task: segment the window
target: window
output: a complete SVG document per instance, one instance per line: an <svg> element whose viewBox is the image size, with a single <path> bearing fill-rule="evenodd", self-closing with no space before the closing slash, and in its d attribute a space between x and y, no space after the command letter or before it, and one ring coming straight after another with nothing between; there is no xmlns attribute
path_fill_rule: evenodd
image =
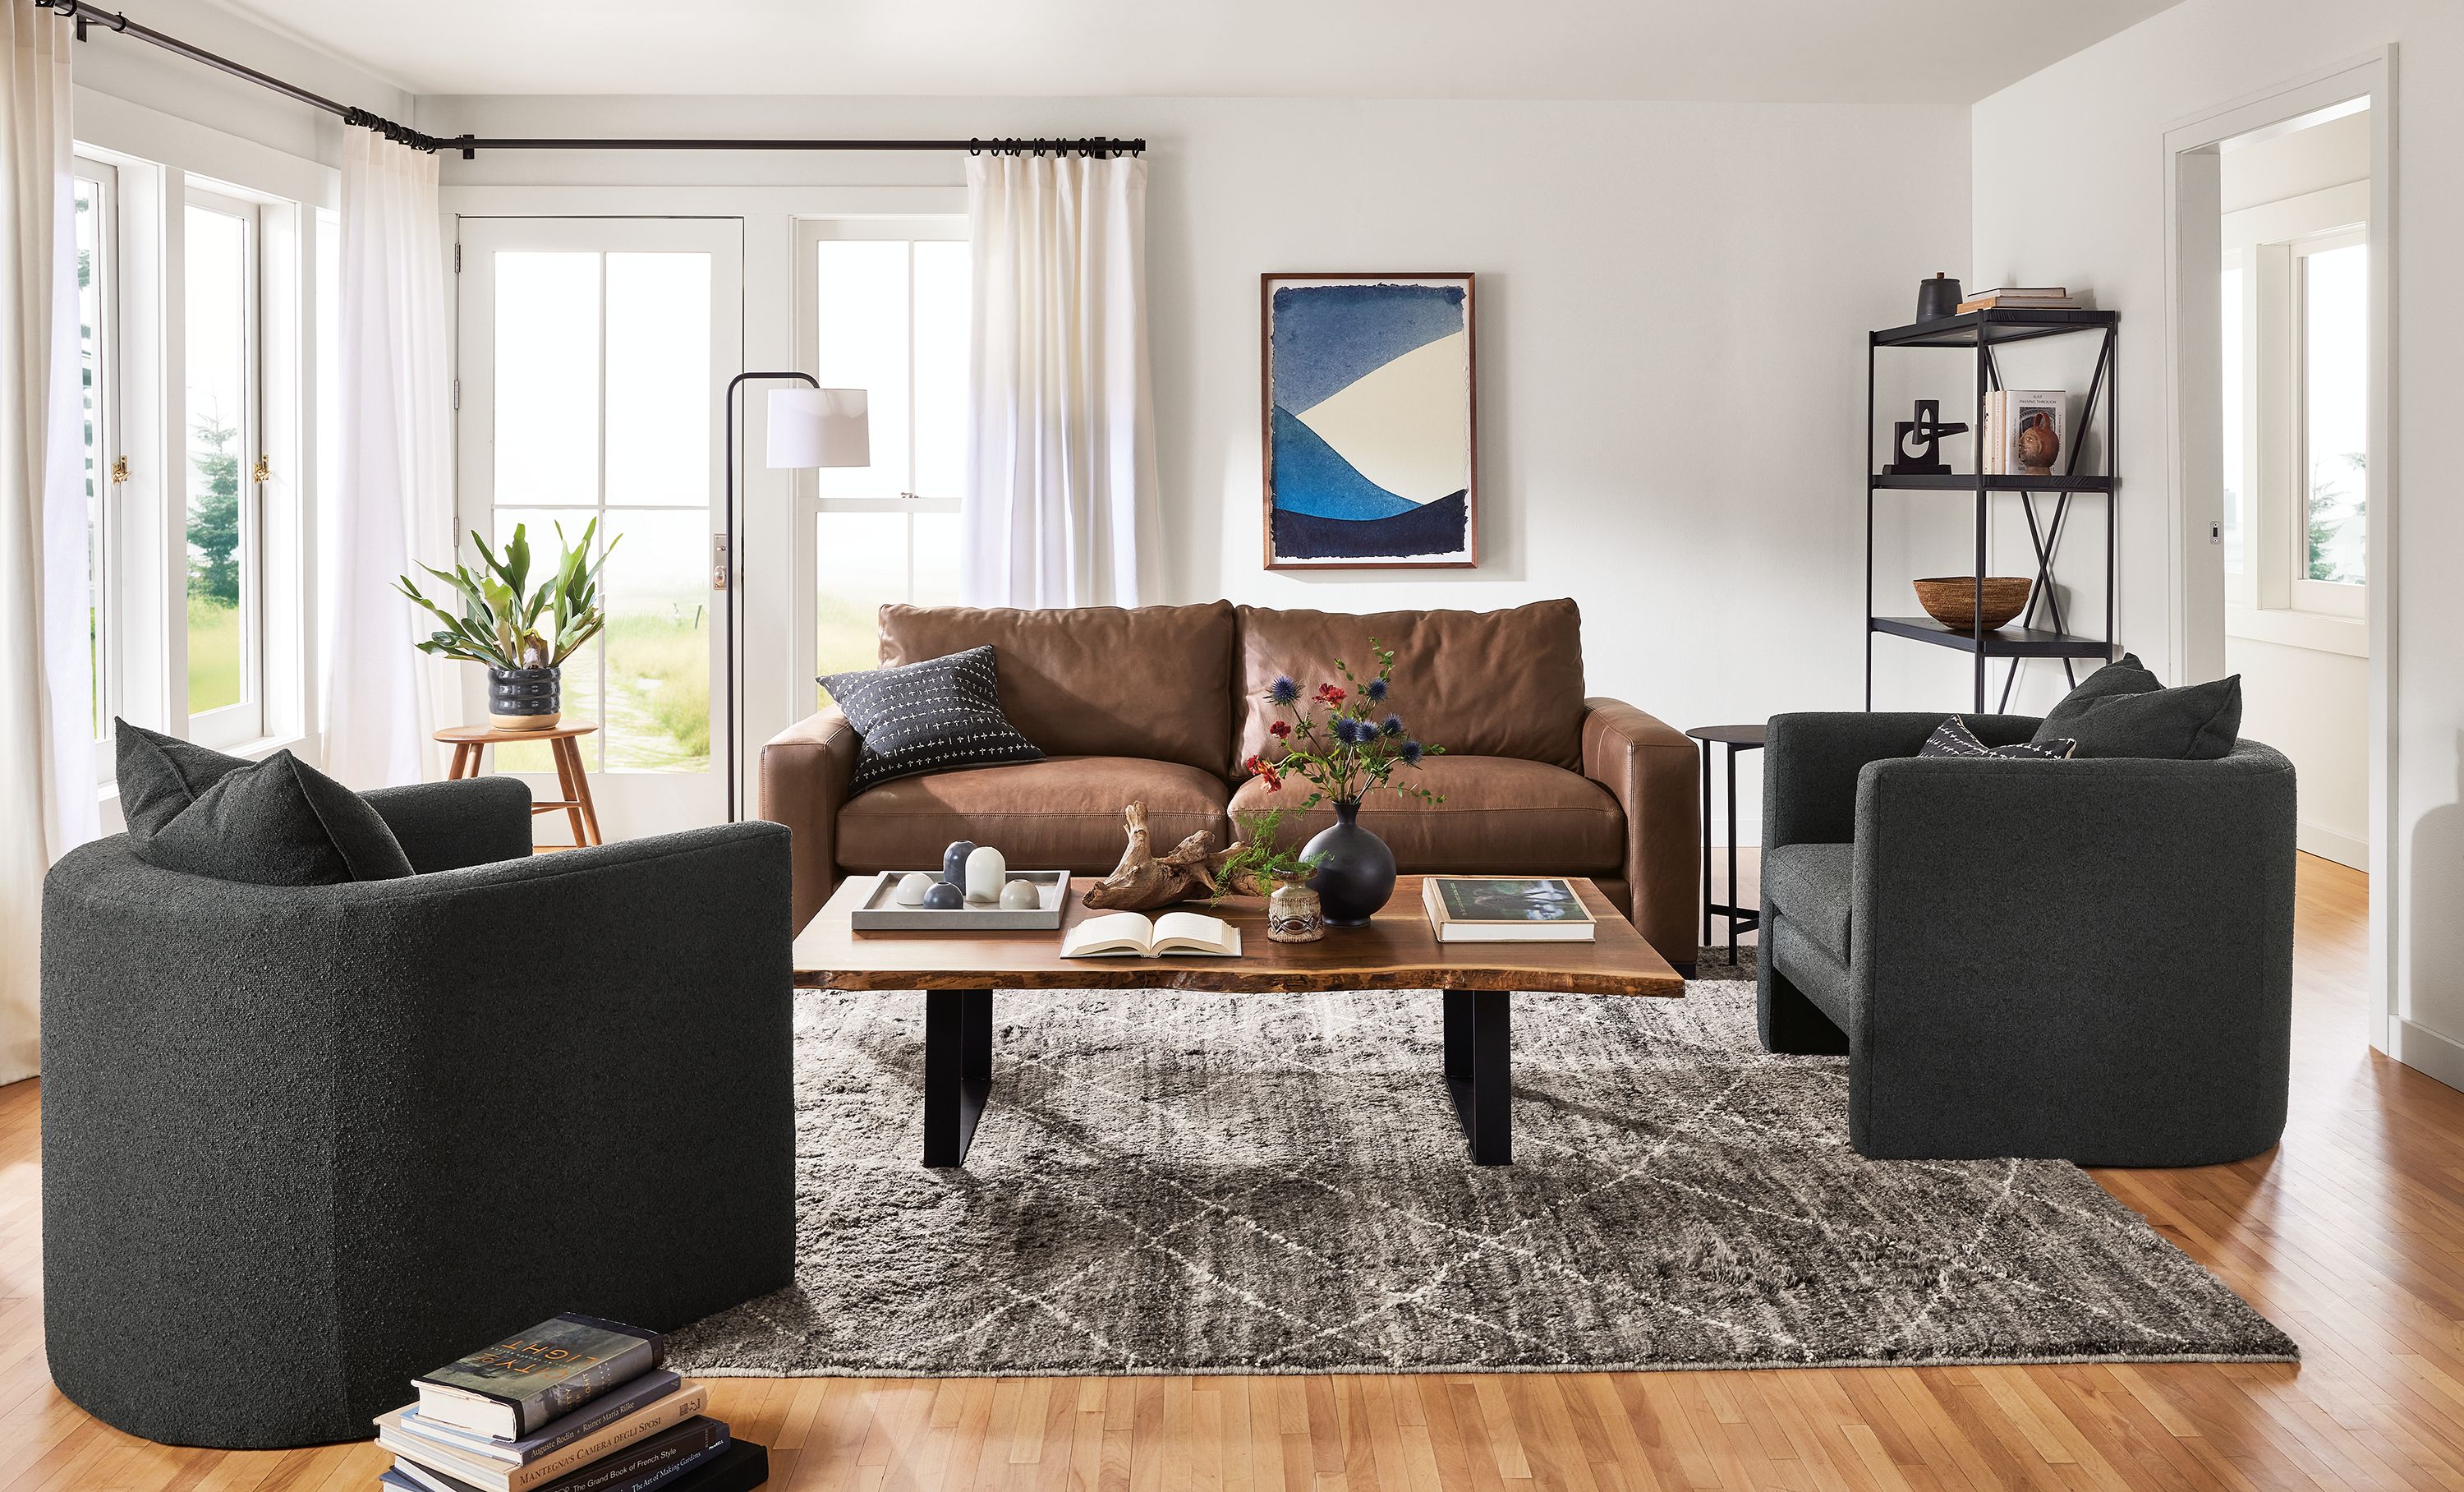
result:
<svg viewBox="0 0 2464 1492"><path fill-rule="evenodd" d="M2299 466L2305 487L2301 581L2354 588L2366 584L2367 435L2368 416L2367 306L2367 242L2343 234L2298 247L2302 306L2302 458Z"/></svg>
<svg viewBox="0 0 2464 1492"><path fill-rule="evenodd" d="M799 236L806 311L799 326L803 364L826 386L868 390L872 464L812 474L815 503L814 546L816 672L828 673L872 666L877 657L875 612L884 602L948 603L958 600L958 509L964 479L971 304L970 257L963 218L806 220Z"/></svg>
<svg viewBox="0 0 2464 1492"><path fill-rule="evenodd" d="M218 744L245 742L262 736L261 670L262 578L258 556L259 438L257 214L253 205L211 193L191 191L184 214L184 271L187 701L193 739Z"/></svg>
<svg viewBox="0 0 2464 1492"><path fill-rule="evenodd" d="M91 695L90 717L95 741L106 742L117 704L113 684L110 582L115 523L112 511L118 415L116 397L118 361L114 321L116 310L116 170L106 164L77 160L74 181L84 494L86 506Z"/></svg>

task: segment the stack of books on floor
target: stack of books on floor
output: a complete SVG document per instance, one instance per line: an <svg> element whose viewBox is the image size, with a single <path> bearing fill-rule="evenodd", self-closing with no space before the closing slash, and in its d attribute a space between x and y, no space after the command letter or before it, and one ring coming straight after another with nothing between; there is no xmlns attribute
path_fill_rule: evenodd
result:
<svg viewBox="0 0 2464 1492"><path fill-rule="evenodd" d="M767 1481L766 1448L732 1437L727 1425L703 1414L709 1391L663 1369L660 1334L594 1317L567 1313L415 1379L416 1403L377 1417L379 1443L397 1458L379 1482L401 1492L745 1492Z"/></svg>

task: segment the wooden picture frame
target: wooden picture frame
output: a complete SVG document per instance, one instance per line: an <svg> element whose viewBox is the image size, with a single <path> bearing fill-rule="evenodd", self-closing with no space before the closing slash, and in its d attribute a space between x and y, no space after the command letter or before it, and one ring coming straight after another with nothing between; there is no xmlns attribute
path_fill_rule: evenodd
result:
<svg viewBox="0 0 2464 1492"><path fill-rule="evenodd" d="M1278 272L1260 276L1262 541L1265 568L1283 571L1477 568L1478 558L1476 287L1472 272L1327 273ZM1460 424L1452 389L1460 367ZM1460 430L1460 487L1453 481Z"/></svg>

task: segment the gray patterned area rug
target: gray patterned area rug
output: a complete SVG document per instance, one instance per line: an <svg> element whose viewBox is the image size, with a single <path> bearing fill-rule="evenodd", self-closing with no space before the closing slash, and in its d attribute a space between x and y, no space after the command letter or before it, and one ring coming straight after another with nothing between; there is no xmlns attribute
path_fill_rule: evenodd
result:
<svg viewBox="0 0 2464 1492"><path fill-rule="evenodd" d="M1843 1059L1766 1055L1755 1040L1751 984L1732 978L1694 981L1683 1001L1517 994L1514 1011L1514 1166L1471 1167L1441 1080L1437 993L1248 995L1075 991L996 994L994 1093L963 1171L920 1166L921 995L801 994L796 1009L800 1205L797 1284L672 1335L671 1365L698 1375L969 1375L1573 1370L2087 1360L2286 1360L2297 1350L2284 1334L2070 1164L2052 1162L1873 1163L1847 1147Z"/></svg>

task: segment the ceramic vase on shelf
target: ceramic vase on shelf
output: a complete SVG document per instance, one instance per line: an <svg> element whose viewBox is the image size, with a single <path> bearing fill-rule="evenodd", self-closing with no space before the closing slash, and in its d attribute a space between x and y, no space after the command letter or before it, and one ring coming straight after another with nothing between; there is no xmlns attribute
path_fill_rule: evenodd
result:
<svg viewBox="0 0 2464 1492"><path fill-rule="evenodd" d="M554 667L508 669L489 668L489 724L501 730L543 730L555 727L561 717L561 693L560 671Z"/></svg>
<svg viewBox="0 0 2464 1492"><path fill-rule="evenodd" d="M1331 927L1363 926L1391 899L1396 881L1396 863L1390 848L1375 833L1358 826L1359 800L1336 801L1337 823L1311 838L1301 852L1304 858L1316 861L1315 872L1307 883L1321 899L1325 925Z"/></svg>

